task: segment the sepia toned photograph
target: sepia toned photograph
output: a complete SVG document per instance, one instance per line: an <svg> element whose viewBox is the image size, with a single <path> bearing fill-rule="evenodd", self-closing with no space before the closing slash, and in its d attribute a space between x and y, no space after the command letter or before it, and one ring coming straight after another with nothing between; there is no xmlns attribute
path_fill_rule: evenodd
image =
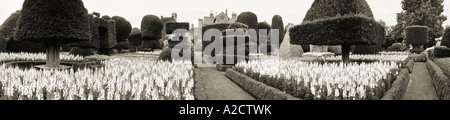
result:
<svg viewBox="0 0 450 120"><path fill-rule="evenodd" d="M0 37L0 102L21 100L30 101L114 100L123 101L145 100L149 102L163 100L187 102L178 104L172 109L180 115L201 114L205 117L230 114L245 114L268 115L279 112L269 101L311 101L422 100L450 100L450 22L447 17L450 13L450 0L257 0L76 0L1 0L0 9ZM255 101L254 105L247 102L224 105L218 108L208 104L188 104L190 100L201 101L222 100ZM264 104L257 102L262 100L268 102Z"/></svg>

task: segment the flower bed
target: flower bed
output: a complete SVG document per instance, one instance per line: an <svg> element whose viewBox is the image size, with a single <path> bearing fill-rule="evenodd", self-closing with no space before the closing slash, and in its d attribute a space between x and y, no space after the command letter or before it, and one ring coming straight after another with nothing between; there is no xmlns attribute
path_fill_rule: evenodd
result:
<svg viewBox="0 0 450 120"><path fill-rule="evenodd" d="M8 62L13 61L45 61L46 59L46 54L44 53L26 53L23 52L19 53L0 53L0 63ZM81 56L67 55L61 54L60 57L61 61L74 61L72 62L84 61L84 58Z"/></svg>
<svg viewBox="0 0 450 120"><path fill-rule="evenodd" d="M392 83L400 71L400 63L393 61L381 61L370 63L359 63L361 64L352 63L346 66L340 63L320 63L291 60L262 60L260 61L254 61L247 63L241 63L236 66L235 70L261 82L290 94L297 98L309 100L376 100L381 99L386 91L390 88Z"/></svg>
<svg viewBox="0 0 450 120"><path fill-rule="evenodd" d="M0 86L4 96L8 99L15 100L194 100L193 91L194 84L193 75L193 68L190 63L182 62L172 62L174 63L140 59L121 59L117 58L101 62L106 66L96 69L82 69L75 72L72 70L38 70L33 68L25 70L15 67L8 67L5 65L0 65L0 82Z"/></svg>

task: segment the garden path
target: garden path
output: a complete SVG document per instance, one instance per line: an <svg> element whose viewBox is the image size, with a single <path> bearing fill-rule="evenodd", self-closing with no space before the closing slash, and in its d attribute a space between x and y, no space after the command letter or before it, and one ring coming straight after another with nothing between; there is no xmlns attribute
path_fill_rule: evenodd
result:
<svg viewBox="0 0 450 120"><path fill-rule="evenodd" d="M403 100L438 100L438 98L430 76L425 62L415 62L413 73L409 74L411 79L406 92L403 98Z"/></svg>
<svg viewBox="0 0 450 120"><path fill-rule="evenodd" d="M199 67L195 69L195 84L196 88L195 89L195 93L194 93L197 100L255 100L254 98L240 87L225 76L225 72L221 72L216 69L215 66L209 66L199 65Z"/></svg>

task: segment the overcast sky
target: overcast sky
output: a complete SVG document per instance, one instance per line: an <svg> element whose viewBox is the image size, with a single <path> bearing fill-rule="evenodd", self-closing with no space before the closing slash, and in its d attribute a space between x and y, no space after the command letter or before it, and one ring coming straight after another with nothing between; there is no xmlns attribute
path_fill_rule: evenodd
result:
<svg viewBox="0 0 450 120"><path fill-rule="evenodd" d="M314 0L83 0L86 8L88 9L89 13L98 12L103 15L116 16L122 16L131 22L133 27L140 27L142 17L148 14L160 16L170 17L173 12L178 13L178 22L189 22L197 26L199 18L203 18L203 16L208 16L211 11L215 14L228 9L230 16L233 12L238 14L245 11L251 11L257 14L259 22L266 21L270 23L273 15L277 14L282 16L285 24L289 23L300 24L311 5ZM401 12L401 0L366 0L370 6L374 14L375 19L386 21L387 25L396 25L396 13ZM22 8L22 4L24 0L1 0L0 9L0 23L6 19L10 14ZM445 6L444 15L450 16L450 6ZM445 0L444 5L450 5L450 0ZM443 26L450 25L450 20L447 20Z"/></svg>

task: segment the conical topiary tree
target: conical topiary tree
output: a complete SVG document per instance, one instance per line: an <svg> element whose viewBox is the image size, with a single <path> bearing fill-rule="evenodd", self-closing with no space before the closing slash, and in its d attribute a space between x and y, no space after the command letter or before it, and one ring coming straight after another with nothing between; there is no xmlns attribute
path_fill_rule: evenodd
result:
<svg viewBox="0 0 450 120"><path fill-rule="evenodd" d="M141 30L138 28L133 28L128 39L130 43L131 50L129 51L134 52L139 51L139 49L142 45L143 44L142 37L141 39L142 34Z"/></svg>
<svg viewBox="0 0 450 120"><path fill-rule="evenodd" d="M15 11L17 12L12 13L5 21L0 27L0 52L4 52L6 51L6 47L7 43L10 39L14 37L14 32L15 32L14 28L15 28L17 24L16 24L18 20L20 15L20 11Z"/></svg>
<svg viewBox="0 0 450 120"><path fill-rule="evenodd" d="M162 38L162 34L163 24L159 17L158 17L154 15L147 15L143 17L141 25L142 36L142 40L144 41L143 49L148 48L152 50L150 51L154 51L154 49L160 49L161 47L159 40Z"/></svg>
<svg viewBox="0 0 450 120"><path fill-rule="evenodd" d="M384 40L385 34L385 28L375 20L369 6L365 0L315 0L307 14L302 24L294 27L290 31L291 43L299 45L307 44L318 45L341 45L342 51L342 55L344 63L349 63L350 59L349 60L350 46L353 45L380 45L386 41Z"/></svg>
<svg viewBox="0 0 450 120"><path fill-rule="evenodd" d="M283 41L285 34L284 25L282 17L279 15L275 15L274 17L273 15L272 22L272 29L278 29L279 31L279 43L281 44L279 44L280 46Z"/></svg>
<svg viewBox="0 0 450 120"><path fill-rule="evenodd" d="M82 1L80 0L72 0L68 1L56 0L24 0L23 7L21 13L21 17L19 18L16 36L18 40L26 40L35 42L39 42L44 41L47 48L47 55L46 68L59 68L60 61L59 57L60 43L68 43L80 41L89 41L89 19L87 11Z"/></svg>

